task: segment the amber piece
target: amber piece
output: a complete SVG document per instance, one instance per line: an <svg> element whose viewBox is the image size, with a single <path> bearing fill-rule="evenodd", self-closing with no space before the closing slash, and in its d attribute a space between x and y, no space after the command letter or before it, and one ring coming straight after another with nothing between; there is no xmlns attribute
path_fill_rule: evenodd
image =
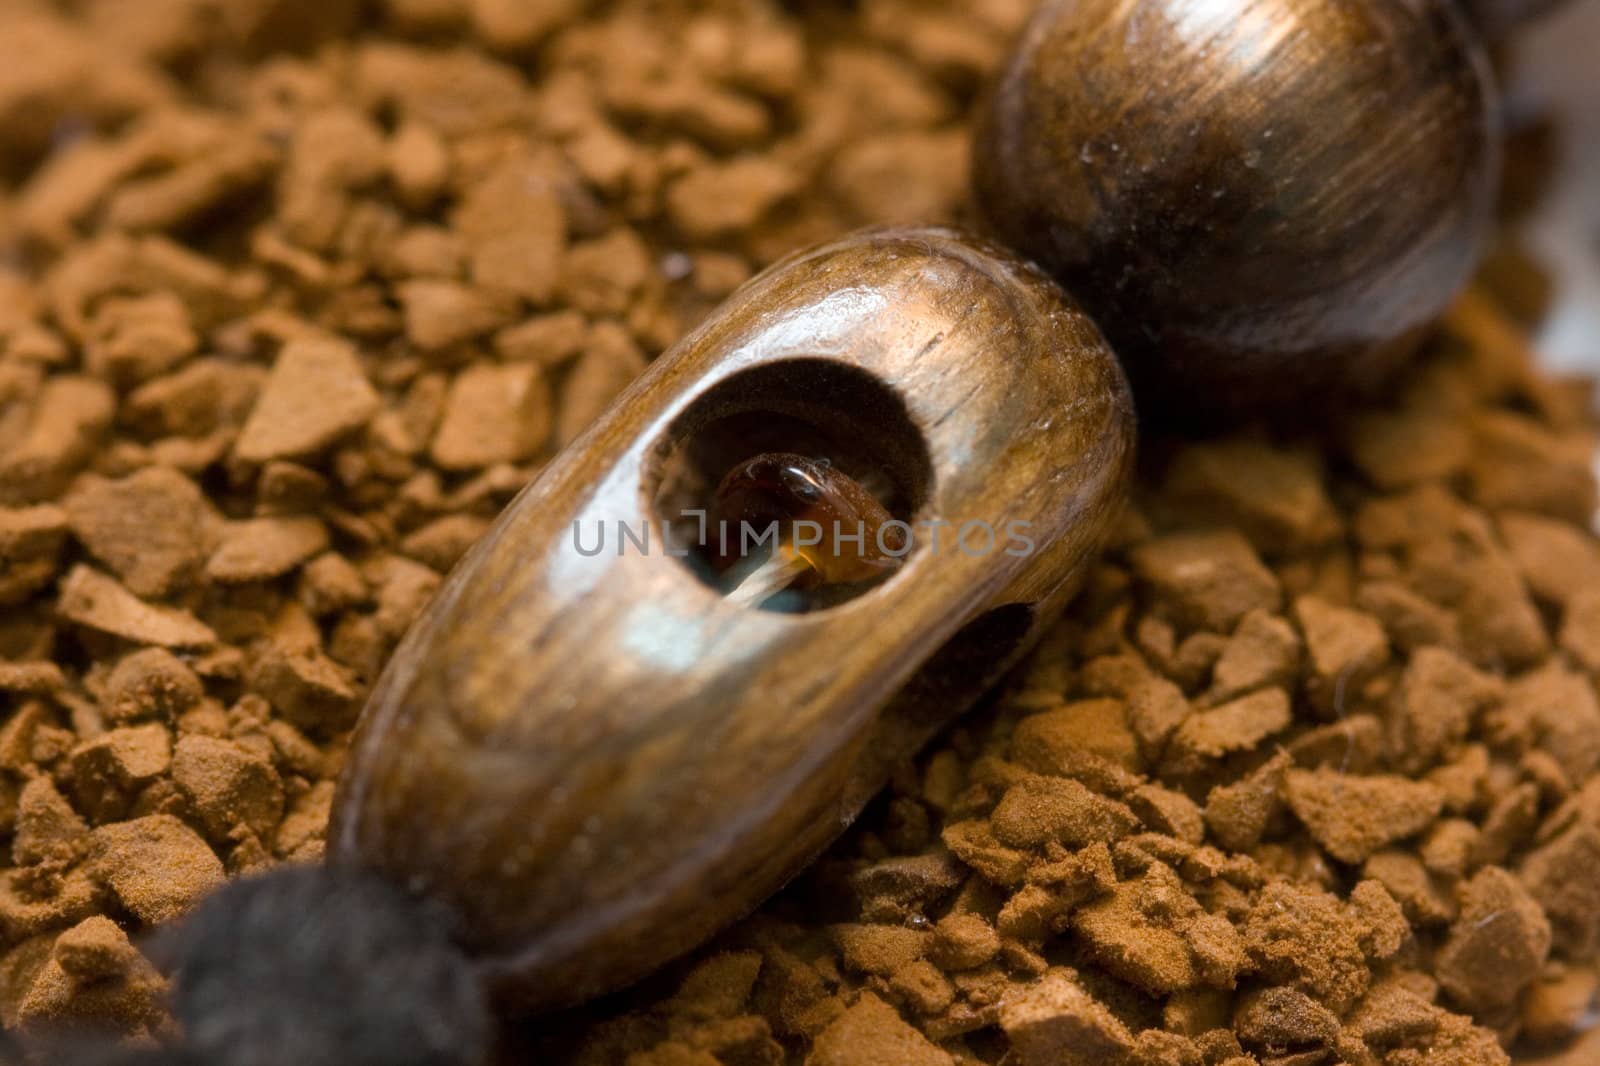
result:
<svg viewBox="0 0 1600 1066"><path fill-rule="evenodd" d="M889 512L860 484L827 462L791 453L763 453L729 470L715 493L719 568L737 570L755 540L772 548L772 560L780 565L797 557L805 563L788 583L797 587L869 581L897 569L910 544L906 526L894 522ZM775 528L775 541L768 533Z"/></svg>

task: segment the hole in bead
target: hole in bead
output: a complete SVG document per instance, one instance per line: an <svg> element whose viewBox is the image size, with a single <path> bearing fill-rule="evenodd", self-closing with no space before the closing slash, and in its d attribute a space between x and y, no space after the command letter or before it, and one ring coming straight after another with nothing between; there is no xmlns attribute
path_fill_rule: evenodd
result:
<svg viewBox="0 0 1600 1066"><path fill-rule="evenodd" d="M889 580L916 548L910 528L929 491L932 477L926 446L899 396L878 378L857 368L823 359L803 358L767 363L735 374L705 392L672 424L648 463L644 490L657 522L676 547L682 562L701 580L738 603L781 612L809 612L841 604Z"/></svg>

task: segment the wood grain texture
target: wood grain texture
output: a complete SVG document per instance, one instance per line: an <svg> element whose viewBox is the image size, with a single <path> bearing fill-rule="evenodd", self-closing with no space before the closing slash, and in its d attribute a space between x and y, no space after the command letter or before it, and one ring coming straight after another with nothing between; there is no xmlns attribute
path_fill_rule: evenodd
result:
<svg viewBox="0 0 1600 1066"><path fill-rule="evenodd" d="M974 158L977 205L1001 238L1049 267L1093 313L1128 366L1145 416L1253 412L1328 400L1331 392L1373 385L1407 352L1407 340L1439 313L1470 275L1489 225L1498 165L1496 96L1478 36L1447 0L1047 0L1024 32L980 119Z"/></svg>
<svg viewBox="0 0 1600 1066"><path fill-rule="evenodd" d="M330 862L364 864L453 905L464 919L463 938L504 1000L525 1009L568 1004L635 979L755 907L841 832L898 762L962 708L971 688L945 682L1004 667L1066 599L1121 508L1135 433L1127 383L1096 327L1032 266L946 230L871 231L788 259L744 286L708 321L663 357L530 486L458 568L396 654L365 710L340 787L331 827ZM573 522L652 520L652 484L673 441L739 404L741 374L811 361L853 368L884 384L926 448L917 520L1030 522L1039 550L1024 556L935 550L919 526L915 549L894 577L847 602L805 615L739 608L661 551L583 556L573 549ZM966 625L948 653L959 669L916 672Z"/></svg>

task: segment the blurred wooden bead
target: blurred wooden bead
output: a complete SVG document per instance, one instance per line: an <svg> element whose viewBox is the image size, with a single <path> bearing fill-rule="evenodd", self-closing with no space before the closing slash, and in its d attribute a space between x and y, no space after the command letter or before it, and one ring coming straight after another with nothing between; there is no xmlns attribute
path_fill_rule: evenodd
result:
<svg viewBox="0 0 1600 1066"><path fill-rule="evenodd" d="M979 209L1002 238L1051 269L1095 315L1128 367L1146 412L1174 416L1278 410L1381 381L1470 276L1489 226L1498 166L1496 94L1479 35L1447 0L1048 0L1028 25L979 122L974 171Z"/></svg>

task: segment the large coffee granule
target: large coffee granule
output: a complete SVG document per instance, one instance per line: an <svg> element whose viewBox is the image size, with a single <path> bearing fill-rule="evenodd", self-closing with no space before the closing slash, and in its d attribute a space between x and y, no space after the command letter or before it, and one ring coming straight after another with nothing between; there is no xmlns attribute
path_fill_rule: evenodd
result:
<svg viewBox="0 0 1600 1066"><path fill-rule="evenodd" d="M970 106L1031 4L1019 0L810 4L414 0L306 5L283 0L4 1L0 24L0 820L11 860L0 878L0 1020L32 1042L90 1023L148 1042L174 1035L144 934L180 917L226 877L317 858L347 731L398 637L499 508L664 348L756 270L785 253L868 222L962 220ZM620 998L510 1033L506 1060L680 1066L998 1063L1079 1066L1474 1066L1507 1061L1502 1045L1557 1045L1591 1018L1600 938L1600 563L1588 390L1536 370L1522 340L1538 302L1531 270L1509 251L1452 313L1404 382L1330 428L1170 442L1149 426L1137 499L1071 615L1006 690L905 769L854 831L793 886L702 954Z"/></svg>

